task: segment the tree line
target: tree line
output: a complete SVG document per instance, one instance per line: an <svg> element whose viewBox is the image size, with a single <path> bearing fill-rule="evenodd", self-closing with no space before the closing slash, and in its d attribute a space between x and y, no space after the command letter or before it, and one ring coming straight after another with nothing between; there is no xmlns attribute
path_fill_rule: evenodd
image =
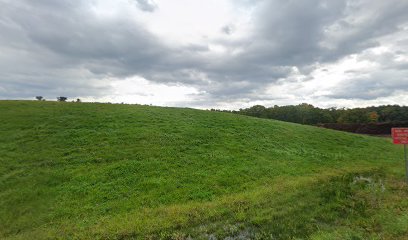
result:
<svg viewBox="0 0 408 240"><path fill-rule="evenodd" d="M61 96L59 97L57 97L57 101L60 102L65 102L69 99L67 97ZM35 98L39 101L46 101L46 99L42 96L36 96ZM72 102L79 102L77 103L81 102L81 99L77 98L76 101L73 100Z"/></svg>
<svg viewBox="0 0 408 240"><path fill-rule="evenodd" d="M361 108L354 108L350 109L342 108L319 108L307 103L301 103L303 104L295 105L266 107L261 105L256 105L248 108L231 111L227 110L211 109L211 111L217 111L228 112L262 118L273 119L290 122L312 125L328 123L343 123L347 124L352 123L379 123L402 122L408 121L408 106L390 105L376 106Z"/></svg>

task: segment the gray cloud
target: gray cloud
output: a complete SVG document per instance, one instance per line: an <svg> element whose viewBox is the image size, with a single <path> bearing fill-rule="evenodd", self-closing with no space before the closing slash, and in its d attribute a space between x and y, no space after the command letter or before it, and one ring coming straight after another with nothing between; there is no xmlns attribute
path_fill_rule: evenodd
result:
<svg viewBox="0 0 408 240"><path fill-rule="evenodd" d="M194 104L239 101L252 101L269 99L265 92L266 86L292 81L294 75L303 74L305 79L310 79L309 74L316 68L317 64L332 63L352 54L359 54L363 60L379 63L378 71L368 74L355 69L354 77L345 79L339 87L328 96L333 99L346 98L374 99L391 95L398 89L408 89L406 75L407 60L397 61L398 56L406 56L408 42L406 34L399 41L387 40L395 48L393 53L384 54L379 58L366 52L369 48L383 44L386 37L404 30L408 23L408 2L395 0L385 1L336 1L322 0L296 1L252 1L240 0L240 4L253 7L253 29L244 38L236 39L230 36L238 27L226 25L220 30L226 34L225 39L209 39L181 46L172 46L166 43L166 39L156 37L143 24L125 16L117 16L113 18L102 18L92 11L93 5L92 1L44 0L33 1L27 0L14 1L0 0L2 7L0 11L0 69L0 98L23 98L39 95L51 96L58 95L98 97L108 95L112 90L109 78L122 78L140 75L152 82L170 85L179 84L194 87L205 94L197 95ZM136 5L143 11L154 12L158 5L149 0L136 0ZM222 54L213 54L210 49L210 44L218 44L228 50Z"/></svg>
<svg viewBox="0 0 408 240"><path fill-rule="evenodd" d="M231 35L233 31L233 27L228 25L227 25L223 27L222 27L221 31L227 35Z"/></svg>
<svg viewBox="0 0 408 240"><path fill-rule="evenodd" d="M152 0L135 0L137 3L139 8L144 11L151 12L155 11L158 7L156 3Z"/></svg>
<svg viewBox="0 0 408 240"><path fill-rule="evenodd" d="M356 77L346 79L336 88L332 92L328 97L339 99L350 99L373 100L383 97L390 96L400 91L404 92L408 92L408 68L400 66L402 65L397 59L399 54L394 54L390 52L375 55L369 52L370 53L365 53L360 56L361 60L370 60L375 59L379 66L374 69L370 68L365 71L354 71L352 74ZM404 65L408 65L406 61Z"/></svg>
<svg viewBox="0 0 408 240"><path fill-rule="evenodd" d="M343 85L335 89L329 97L333 98L344 99L350 99L371 100L391 95L398 91L403 90L403 91L408 89L408 78L402 78L397 77L397 79L389 73L385 73L381 74L378 73L366 78L358 78L351 80L346 81L341 84Z"/></svg>
<svg viewBox="0 0 408 240"><path fill-rule="evenodd" d="M50 1L42 0L34 4L30 1L7 2L0 11L0 29L7 34L2 34L0 38L1 48L7 52L7 58L0 57L0 68L7 70L0 73L0 81L5 92L0 94L4 98L33 96L33 92L44 92L48 95L62 94L70 96L102 96L109 93L109 84L102 79L109 77L126 76L134 75L142 69L146 72L154 63L159 62L160 54L168 50L150 34L140 26L125 19L102 20L89 11L91 5L80 1Z"/></svg>
<svg viewBox="0 0 408 240"><path fill-rule="evenodd" d="M345 1L330 1L313 0L300 2L290 1L265 1L263 6L259 9L257 24L257 31L255 36L256 42L252 42L248 50L248 59L261 64L288 65L307 65L319 60L321 53L319 42L323 36L325 26L332 24L340 17L345 7Z"/></svg>

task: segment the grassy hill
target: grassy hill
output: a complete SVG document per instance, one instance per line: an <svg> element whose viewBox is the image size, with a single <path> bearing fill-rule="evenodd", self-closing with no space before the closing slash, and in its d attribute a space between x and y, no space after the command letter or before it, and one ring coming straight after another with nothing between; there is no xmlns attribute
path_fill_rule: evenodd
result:
<svg viewBox="0 0 408 240"><path fill-rule="evenodd" d="M293 238L328 239L408 239L408 191L404 181L403 148L392 144L389 139L364 136L270 120L252 118L238 115L189 109L126 105L16 101L0 101L0 239L184 239L190 237L194 239L289 239Z"/></svg>

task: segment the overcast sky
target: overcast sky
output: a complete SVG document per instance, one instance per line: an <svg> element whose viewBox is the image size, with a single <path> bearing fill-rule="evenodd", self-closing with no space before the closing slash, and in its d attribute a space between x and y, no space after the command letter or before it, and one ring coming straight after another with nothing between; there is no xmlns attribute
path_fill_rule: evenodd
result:
<svg viewBox="0 0 408 240"><path fill-rule="evenodd" d="M408 0L303 0L85 0L0 0L0 99L33 99L37 94L53 100L58 96L65 96L70 99L79 98L88 101L119 102L188 107L235 109L260 104L267 106L308 103L321 107L354 107L385 104L407 105L408 101Z"/></svg>

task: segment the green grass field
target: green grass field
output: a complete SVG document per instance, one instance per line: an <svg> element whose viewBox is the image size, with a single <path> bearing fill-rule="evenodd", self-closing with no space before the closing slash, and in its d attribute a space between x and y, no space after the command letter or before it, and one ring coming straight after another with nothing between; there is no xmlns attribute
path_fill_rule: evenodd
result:
<svg viewBox="0 0 408 240"><path fill-rule="evenodd" d="M408 239L408 187L404 182L403 147L393 145L389 139L358 135L276 121L231 114L188 109L127 105L17 101L0 101L0 239Z"/></svg>

